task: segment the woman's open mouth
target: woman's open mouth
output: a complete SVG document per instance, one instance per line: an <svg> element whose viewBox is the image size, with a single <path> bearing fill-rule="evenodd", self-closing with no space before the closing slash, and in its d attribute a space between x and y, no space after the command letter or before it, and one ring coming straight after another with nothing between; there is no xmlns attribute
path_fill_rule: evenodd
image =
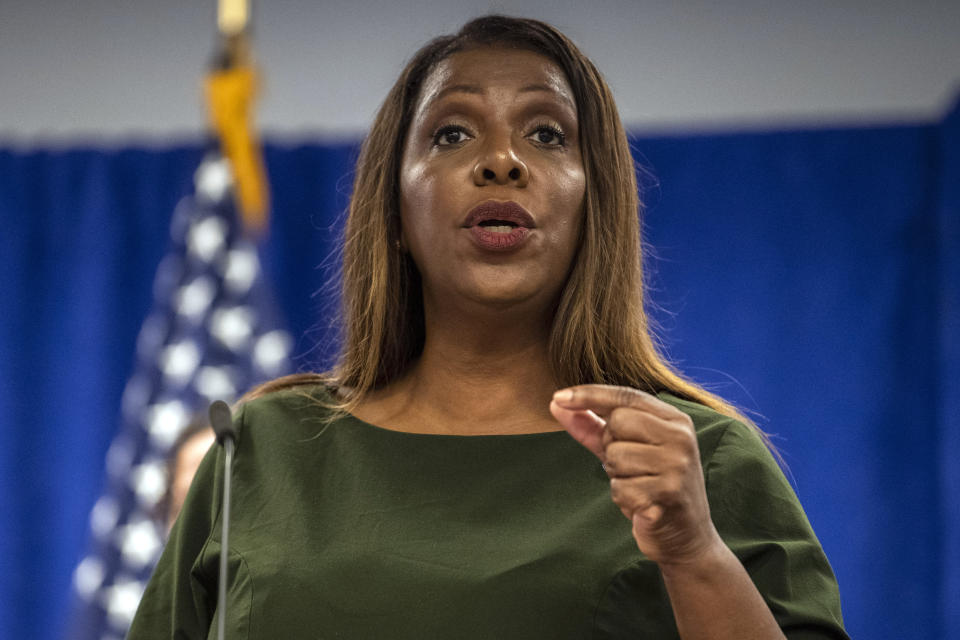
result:
<svg viewBox="0 0 960 640"><path fill-rule="evenodd" d="M489 200L479 204L470 211L464 221L463 226L470 234L476 245L483 249L493 251L505 251L519 247L529 236L531 229L535 228L534 219L520 204L510 201L505 202Z"/></svg>
<svg viewBox="0 0 960 640"><path fill-rule="evenodd" d="M517 228L516 224L511 222L498 220L485 220L478 225L488 231L496 233L508 233Z"/></svg>

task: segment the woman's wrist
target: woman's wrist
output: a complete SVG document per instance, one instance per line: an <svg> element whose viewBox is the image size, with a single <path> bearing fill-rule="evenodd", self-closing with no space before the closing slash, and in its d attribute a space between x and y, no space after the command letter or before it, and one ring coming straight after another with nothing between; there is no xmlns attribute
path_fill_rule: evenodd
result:
<svg viewBox="0 0 960 640"><path fill-rule="evenodd" d="M718 537L716 543L710 545L694 558L676 562L661 562L659 566L671 603L680 637L686 640L697 640L709 638L713 640L783 640L784 636L772 614L739 559Z"/></svg>
<svg viewBox="0 0 960 640"><path fill-rule="evenodd" d="M739 561L718 535L708 543L703 545L699 551L686 557L675 560L661 561L658 565L665 581L681 579L704 581L714 579L733 568L743 568Z"/></svg>

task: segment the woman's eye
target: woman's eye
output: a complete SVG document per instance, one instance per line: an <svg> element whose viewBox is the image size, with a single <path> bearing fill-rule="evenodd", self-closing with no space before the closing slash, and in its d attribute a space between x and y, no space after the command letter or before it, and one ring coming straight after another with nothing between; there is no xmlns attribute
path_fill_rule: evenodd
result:
<svg viewBox="0 0 960 640"><path fill-rule="evenodd" d="M542 125L536 128L530 137L540 144L551 146L564 146L565 142L565 134L554 126Z"/></svg>
<svg viewBox="0 0 960 640"><path fill-rule="evenodd" d="M441 146L446 146L455 145L464 142L470 137L462 126L450 125L441 128L435 134L433 140L434 145Z"/></svg>

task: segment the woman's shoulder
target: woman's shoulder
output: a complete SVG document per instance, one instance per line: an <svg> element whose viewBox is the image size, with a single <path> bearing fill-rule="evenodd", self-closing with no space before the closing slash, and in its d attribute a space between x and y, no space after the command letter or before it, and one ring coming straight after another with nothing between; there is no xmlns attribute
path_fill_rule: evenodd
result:
<svg viewBox="0 0 960 640"><path fill-rule="evenodd" d="M292 374L266 381L251 388L235 403L237 407L244 406L254 401L284 393L293 391L324 394L334 397L336 387L333 376L323 373L309 373Z"/></svg>
<svg viewBox="0 0 960 640"><path fill-rule="evenodd" d="M660 393L658 397L688 414L692 420L696 431L704 477L716 522L769 505L776 502L780 508L798 512L796 526L809 528L789 481L784 473L786 466L778 452L769 446L763 434L756 426L726 415L704 405L666 393Z"/></svg>
<svg viewBox="0 0 960 640"><path fill-rule="evenodd" d="M321 374L297 374L265 383L251 390L236 403L234 419L239 439L243 439L245 434L256 433L267 428L270 432L310 429L327 424L337 417L338 400L330 378Z"/></svg>
<svg viewBox="0 0 960 640"><path fill-rule="evenodd" d="M701 456L705 466L714 456L723 443L736 442L735 449L744 455L750 455L773 459L772 454L758 428L700 403L682 398L667 391L662 391L656 395L661 400L681 410L691 418L696 433Z"/></svg>

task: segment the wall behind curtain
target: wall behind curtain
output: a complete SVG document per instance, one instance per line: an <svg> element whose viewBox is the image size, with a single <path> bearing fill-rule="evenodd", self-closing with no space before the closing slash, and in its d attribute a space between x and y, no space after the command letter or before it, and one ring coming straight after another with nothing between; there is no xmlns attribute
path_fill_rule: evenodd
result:
<svg viewBox="0 0 960 640"><path fill-rule="evenodd" d="M959 469L960 434L960 109L938 123L762 133L633 138L637 159L646 169L646 238L654 251L648 263L657 315L672 356L686 373L754 412L786 456L792 479L839 578L848 628L854 638L951 638L960 630ZM156 149L0 150L0 459L0 637L55 638L62 631L72 572L86 545L88 513L101 488L105 453L116 428L123 385L132 368L137 331L148 310L153 273L166 245L169 221L177 199L189 192L201 151L198 146ZM275 205L270 235L262 250L266 268L294 335L302 367L320 366L328 359L333 251L351 183L355 145L269 146L267 156Z"/></svg>

